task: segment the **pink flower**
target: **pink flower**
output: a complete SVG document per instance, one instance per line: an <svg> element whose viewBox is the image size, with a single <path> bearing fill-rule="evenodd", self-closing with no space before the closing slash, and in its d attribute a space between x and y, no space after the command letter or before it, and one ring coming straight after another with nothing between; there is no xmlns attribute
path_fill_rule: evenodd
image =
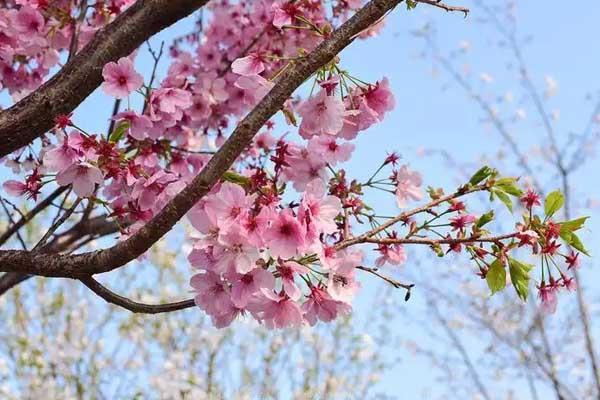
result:
<svg viewBox="0 0 600 400"><path fill-rule="evenodd" d="M177 181L178 179L176 175L168 173L163 170L159 170L148 178L140 178L135 184L131 193L131 197L137 200L139 206L142 211L153 209L156 203L159 195L166 187L169 183Z"/></svg>
<svg viewBox="0 0 600 400"><path fill-rule="evenodd" d="M210 271L214 270L216 263L215 258L213 254L213 246L206 246L203 242L199 241L194 245L194 249L189 253L188 260L193 267L202 269Z"/></svg>
<svg viewBox="0 0 600 400"><path fill-rule="evenodd" d="M94 193L95 184L101 184L104 179L102 172L96 167L88 163L82 162L83 163L73 164L66 169L58 173L56 177L56 182L61 186L72 184L74 192L80 197L86 197Z"/></svg>
<svg viewBox="0 0 600 400"><path fill-rule="evenodd" d="M28 186L24 183L13 180L9 180L3 183L3 189L11 196L15 197L19 197L28 192Z"/></svg>
<svg viewBox="0 0 600 400"><path fill-rule="evenodd" d="M312 326L314 326L318 320L329 322L335 319L339 314L346 315L350 313L351 308L348 304L335 300L324 290L314 286L310 286L311 292L306 302L302 306L305 320Z"/></svg>
<svg viewBox="0 0 600 400"><path fill-rule="evenodd" d="M309 272L308 268L296 262L291 261L289 262L282 263L277 267L283 286L283 290L286 295L293 300L299 300L302 294L300 288L295 284L294 279L294 274L305 274Z"/></svg>
<svg viewBox="0 0 600 400"><path fill-rule="evenodd" d="M403 165L397 173L396 172L395 178L397 182L396 195L397 203L400 208L406 207L408 200L420 200L422 197L422 193L420 187L422 184L421 176L418 172L410 170L407 165Z"/></svg>
<svg viewBox="0 0 600 400"><path fill-rule="evenodd" d="M298 213L298 218L309 226L312 225L318 233L322 233L331 234L337 231L337 225L334 219L342 212L342 205L340 199L334 196L325 196L325 190L323 182L317 179L307 185Z"/></svg>
<svg viewBox="0 0 600 400"><path fill-rule="evenodd" d="M304 230L301 224L294 216L291 209L285 209L278 214L269 229L265 232L264 237L273 257L289 258L298 254L299 249L303 248L305 244L305 239Z"/></svg>
<svg viewBox="0 0 600 400"><path fill-rule="evenodd" d="M265 301L262 307L261 318L265 323L266 326L271 329L277 328L296 327L300 327L303 321L302 312L299 305L294 301L288 297L282 294L277 295L271 291L262 291L262 293L265 297Z"/></svg>
<svg viewBox="0 0 600 400"><path fill-rule="evenodd" d="M297 5L287 1L280 1L273 3L272 8L274 12L273 17L273 25L280 29L286 25L291 25L296 16L301 14L299 10Z"/></svg>
<svg viewBox="0 0 600 400"><path fill-rule="evenodd" d="M236 272L241 274L245 274L256 268L256 262L260 256L259 251L256 247L249 243L241 230L232 229L228 233L219 235L219 245L214 248L214 256L216 260L215 268L215 272L224 273Z"/></svg>
<svg viewBox="0 0 600 400"><path fill-rule="evenodd" d="M148 116L144 115L140 115L133 111L126 111L116 114L113 118L113 120L118 121L128 121L130 124L128 131L129 135L135 139L139 140L143 140L148 137L147 132L153 126L152 122Z"/></svg>
<svg viewBox="0 0 600 400"><path fill-rule="evenodd" d="M556 293L557 289L554 284L547 285L542 281L541 285L538 288L538 297L540 298L542 311L547 314L551 314L556 311L557 303L557 297Z"/></svg>
<svg viewBox="0 0 600 400"><path fill-rule="evenodd" d="M190 92L176 88L161 88L152 92L151 101L152 107L151 111L155 112L159 111L168 114L172 114L191 107L192 103L192 97ZM180 119L181 117L175 118Z"/></svg>
<svg viewBox="0 0 600 400"><path fill-rule="evenodd" d="M275 283L275 279L273 274L261 268L256 268L251 271L242 275L238 273L232 281L231 298L235 306L241 308L245 308L253 295L259 292L263 289L269 291L269 292L273 290Z"/></svg>
<svg viewBox="0 0 600 400"><path fill-rule="evenodd" d="M190 281L190 284L196 292L195 301L196 305L212 316L217 317L231 313L231 308L233 304L231 300L229 290L225 282L216 274L209 272L193 275Z"/></svg>
<svg viewBox="0 0 600 400"><path fill-rule="evenodd" d="M267 80L259 75L254 75L250 76L240 76L233 85L236 87L243 90L243 101L245 105L251 107L257 104L271 89L274 85L274 83Z"/></svg>
<svg viewBox="0 0 600 400"><path fill-rule="evenodd" d="M265 70L264 57L259 53L254 52L245 57L236 59L231 65L231 69L233 73L240 75L247 76L258 75Z"/></svg>
<svg viewBox="0 0 600 400"><path fill-rule="evenodd" d="M43 30L45 25L44 19L41 13L29 6L24 6L15 14L14 26L19 32L27 37L38 37Z"/></svg>
<svg viewBox="0 0 600 400"><path fill-rule="evenodd" d="M339 161L343 162L349 160L355 147L352 143L345 143L339 144L336 142L336 138L328 135L323 136L314 137L309 141L308 148L309 151L320 155L324 161L328 163L332 166L335 166Z"/></svg>
<svg viewBox="0 0 600 400"><path fill-rule="evenodd" d="M459 230L463 230L465 228L469 225L475 222L477 218L476 216L468 214L460 214L460 215L450 218L450 227L451 225L453 231Z"/></svg>
<svg viewBox="0 0 600 400"><path fill-rule="evenodd" d="M104 91L107 95L112 96L119 99L127 97L130 93L140 88L143 83L143 77L135 71L132 61L128 57L123 57L117 63L111 62L105 65L102 72L104 80L102 87Z"/></svg>
<svg viewBox="0 0 600 400"><path fill-rule="evenodd" d="M517 239L519 239L519 247L526 245L534 246L538 243L539 235L535 231L531 230L526 230L524 224L516 224L519 231L516 236Z"/></svg>
<svg viewBox="0 0 600 400"><path fill-rule="evenodd" d="M208 215L212 222L221 228L230 228L234 222L239 219L253 206L254 198L246 195L244 190L241 186L228 182L224 182L221 186L218 192L208 197L205 203L205 208Z"/></svg>
<svg viewBox="0 0 600 400"><path fill-rule="evenodd" d="M540 198L540 196L532 190L528 190L520 199L521 203L528 209L530 209L537 205L541 205Z"/></svg>
<svg viewBox="0 0 600 400"><path fill-rule="evenodd" d="M382 121L385 113L392 110L395 105L395 100L393 94L390 89L388 79L384 78L382 81L377 83L369 88L364 95L365 100L367 105L378 114L379 121Z"/></svg>
<svg viewBox="0 0 600 400"><path fill-rule="evenodd" d="M307 100L299 107L298 112L302 119L299 131L300 135L305 138L309 138L316 135L336 135L342 128L344 123L345 107L343 102L338 96L334 95L328 96L325 90L321 90L317 95L312 97Z"/></svg>
<svg viewBox="0 0 600 400"><path fill-rule="evenodd" d="M579 253L576 253L572 251L569 255L565 256L565 261L568 265L568 269L576 269L579 267L580 261L578 257L579 257Z"/></svg>
<svg viewBox="0 0 600 400"><path fill-rule="evenodd" d="M375 261L375 265L378 267L382 267L386 263L393 265L401 265L406 261L407 257L403 247L401 244L394 244L390 245L379 245L377 251L379 251L381 255Z"/></svg>
<svg viewBox="0 0 600 400"><path fill-rule="evenodd" d="M563 274L561 274L562 281L564 286L567 290L572 292L577 290L577 283L574 277L569 277Z"/></svg>
<svg viewBox="0 0 600 400"><path fill-rule="evenodd" d="M339 268L338 270L329 272L327 287L327 291L334 300L340 301L349 304L351 304L353 298L360 288L360 284L355 279L354 272L354 268Z"/></svg>
<svg viewBox="0 0 600 400"><path fill-rule="evenodd" d="M43 162L46 167L53 171L61 171L72 165L76 161L79 159L82 154L78 146L75 145L75 142L79 141L79 133L71 133L70 135L64 137L61 145L47 152L44 156Z"/></svg>

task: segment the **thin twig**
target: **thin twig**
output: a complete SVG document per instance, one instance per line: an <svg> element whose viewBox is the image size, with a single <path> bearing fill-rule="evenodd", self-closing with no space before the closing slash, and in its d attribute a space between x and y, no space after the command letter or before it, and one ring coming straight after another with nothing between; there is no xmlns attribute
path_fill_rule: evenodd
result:
<svg viewBox="0 0 600 400"><path fill-rule="evenodd" d="M35 246L32 250L33 254L38 250L45 245L50 236L66 221L72 214L81 201L82 199L78 197L75 201L73 205L67 210L65 212L55 223L53 223L46 233Z"/></svg>
<svg viewBox="0 0 600 400"><path fill-rule="evenodd" d="M26 214L18 221L5 231L0 237L0 246L4 244L8 239L31 220L38 214L45 209L58 197L67 189L66 185L65 187L59 187L45 199L36 205L31 211Z"/></svg>
<svg viewBox="0 0 600 400"><path fill-rule="evenodd" d="M89 275L88 277L79 278L81 282L92 291L107 302L126 309L134 313L151 314L156 314L176 311L194 307L195 305L194 299L185 300L185 301L155 305L136 302L113 292L101 284Z"/></svg>
<svg viewBox="0 0 600 400"><path fill-rule="evenodd" d="M11 226L15 226L16 225L9 210L8 209L5 204L5 200L1 197L0 198L0 202L11 224ZM21 235L19 231L17 229L16 233L18 239L23 249L23 250L27 250L27 247L24 240Z"/></svg>
<svg viewBox="0 0 600 400"><path fill-rule="evenodd" d="M464 13L464 14L465 19L468 15L470 11L468 8L459 6L453 6L447 5L440 0L413 0L417 3L422 3L434 6L435 7L442 9L448 12L460 12Z"/></svg>

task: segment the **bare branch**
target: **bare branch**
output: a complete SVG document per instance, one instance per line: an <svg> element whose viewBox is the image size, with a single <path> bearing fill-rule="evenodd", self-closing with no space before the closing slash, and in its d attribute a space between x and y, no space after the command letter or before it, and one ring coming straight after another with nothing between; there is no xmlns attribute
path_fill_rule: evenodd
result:
<svg viewBox="0 0 600 400"><path fill-rule="evenodd" d="M17 222L9 227L0 237L0 246L4 244L7 240L21 228L25 225L39 213L45 209L58 197L67 189L66 185L65 187L59 187L45 199L39 203L29 212Z"/></svg>
<svg viewBox="0 0 600 400"><path fill-rule="evenodd" d="M154 305L136 302L113 292L101 284L90 276L80 278L81 282L96 294L107 302L126 309L134 313L155 314L171 312L190 308L195 306L195 301L191 299L179 302Z"/></svg>
<svg viewBox="0 0 600 400"><path fill-rule="evenodd" d="M440 0L413 0L417 3L421 3L428 4L433 6L444 10L448 12L460 12L464 13L465 18L469 15L467 14L471 11L467 8L458 6L451 6L444 3Z"/></svg>

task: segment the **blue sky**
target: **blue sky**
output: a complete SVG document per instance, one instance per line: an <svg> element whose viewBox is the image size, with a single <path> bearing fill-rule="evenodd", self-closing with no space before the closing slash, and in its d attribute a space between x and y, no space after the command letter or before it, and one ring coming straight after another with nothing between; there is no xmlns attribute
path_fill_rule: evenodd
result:
<svg viewBox="0 0 600 400"><path fill-rule="evenodd" d="M425 183L450 189L456 185L456 171L449 170L438 159L418 157L416 149L443 149L459 160L476 164L482 155L495 153L501 143L497 136L483 126L481 112L444 72L433 77L431 61L419 58L425 44L409 32L431 21L437 28L439 45L442 50L456 48L461 40L472 42L473 54L469 59L474 73L488 72L496 77L489 89L502 93L508 90L518 92L517 81L505 71L506 55L489 41L494 36L480 21L482 16L476 7L466 20L459 14L452 14L421 4L415 11L407 12L404 6L400 6L387 21L383 34L375 39L356 43L342 53L342 64L355 75L369 82L388 76L397 100L396 109L387 116L384 122L360 136L354 158L347 166L348 173L358 178L368 178L373 169L364 166L374 166L390 151L399 151L412 166L422 172ZM531 34L534 40L525 48L525 56L538 84L542 87L544 74L552 75L559 83L558 95L549 102L549 109L561 109L560 118L556 125L558 134L563 138L570 132L584 129L593 104L584 97L600 88L599 72L600 2L588 0L577 4L562 2L520 1L518 13L520 32L523 36ZM436 385L428 362L405 354L402 361L384 376L381 389L402 399L422 399L423 391ZM76 123L90 131L105 131L112 108L112 101L97 91L76 112ZM577 173L575 185L584 187L580 193L600 197L598 175L590 174L600 168L596 160ZM538 143L542 133L538 123L534 120L515 131L518 142ZM190 31L193 21L189 18L151 40L156 49L162 41ZM423 335L419 328L398 323L396 329L404 339L415 339ZM137 61L138 69L148 75L152 62L146 51L141 51ZM409 307L419 308L419 296L416 290L410 303L401 303L398 313L412 312ZM360 302L368 303L367 298L378 286L365 277L367 289ZM381 205L387 213L396 211L388 200ZM158 70L164 73L169 64L165 59ZM589 272L588 277L597 279L598 274ZM374 203L379 203L379 197L373 197ZM359 303L357 313L364 311ZM470 0L460 5L470 6ZM398 292L400 300L405 293ZM409 261L404 268L412 267ZM594 244L589 246L594 254Z"/></svg>

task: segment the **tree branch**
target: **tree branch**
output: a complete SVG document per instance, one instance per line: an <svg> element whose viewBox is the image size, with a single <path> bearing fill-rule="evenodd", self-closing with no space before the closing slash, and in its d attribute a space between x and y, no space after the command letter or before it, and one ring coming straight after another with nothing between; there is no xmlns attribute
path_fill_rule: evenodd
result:
<svg viewBox="0 0 600 400"><path fill-rule="evenodd" d="M26 145L52 128L57 115L70 113L102 83L102 69L105 64L130 54L151 36L190 14L206 4L208 0L138 0L135 4L121 14L111 23L98 32L90 42L66 64L64 68L38 89L7 110L0 112L0 158Z"/></svg>
<svg viewBox="0 0 600 400"><path fill-rule="evenodd" d="M243 150L247 147L258 130L281 108L283 104L297 88L319 68L327 63L353 41L356 36L399 4L403 0L372 0L336 30L307 56L297 61L283 73L275 86L239 124L225 143L199 174L148 223L132 236L108 249L77 255L57 255L33 254L22 251L0 251L0 271L26 273L51 277L63 277L78 278L99 273L109 272L126 264L144 253L173 227L212 187L230 167Z"/></svg>
<svg viewBox="0 0 600 400"><path fill-rule="evenodd" d="M108 289L90 276L80 278L81 282L97 295L107 302L126 309L135 313L152 314L156 314L176 311L194 307L195 305L194 299L191 299L179 302L154 305L136 302L115 293Z"/></svg>
<svg viewBox="0 0 600 400"><path fill-rule="evenodd" d="M88 219L83 220L64 232L59 234L39 251L49 254L66 252L68 253L76 250L86 243L89 238L96 238L105 236L119 232L121 227L116 221L108 219L106 215L103 215ZM9 272L0 276L0 297L14 287L24 281L32 277L32 275L16 272Z"/></svg>

